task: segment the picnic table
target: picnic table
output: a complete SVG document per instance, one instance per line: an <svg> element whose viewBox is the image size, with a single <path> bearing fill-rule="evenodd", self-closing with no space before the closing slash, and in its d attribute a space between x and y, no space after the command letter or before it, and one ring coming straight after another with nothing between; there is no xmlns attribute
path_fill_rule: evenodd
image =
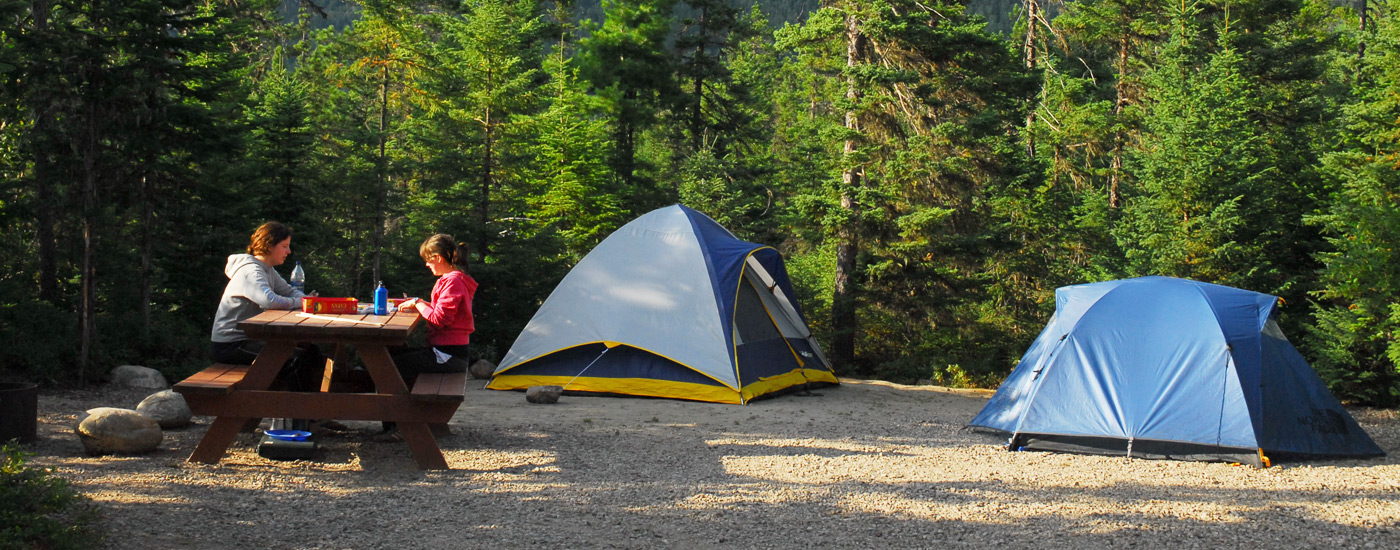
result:
<svg viewBox="0 0 1400 550"><path fill-rule="evenodd" d="M356 314L308 314L295 310L274 310L265 312L236 325L251 339L267 342L251 365L216 364L175 385L174 390L183 394L194 414L217 417L189 458L191 462L218 464L241 430L266 418L330 419L397 422L398 429L420 469L448 469L434 434L434 428L443 429L463 400L467 373L421 374L410 391L394 364L387 348L403 345L422 318L415 312L397 312L383 316ZM333 344L335 352L327 359L321 392L297 392L272 390L274 380L299 343ZM334 377L347 375L343 364L347 346L353 346L375 386L372 392L339 392Z"/></svg>

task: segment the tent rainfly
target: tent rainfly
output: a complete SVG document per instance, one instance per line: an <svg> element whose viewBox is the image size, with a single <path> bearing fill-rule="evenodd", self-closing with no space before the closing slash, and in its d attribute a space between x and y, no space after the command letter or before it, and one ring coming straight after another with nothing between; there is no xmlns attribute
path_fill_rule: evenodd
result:
<svg viewBox="0 0 1400 550"><path fill-rule="evenodd" d="M517 390L539 385L563 386L569 391L656 397L742 404L761 396L808 383L838 383L830 366L804 320L779 253L773 248L740 240L704 214L684 206L676 205L651 212L621 227L586 255L562 280L522 331L496 370L488 389Z"/></svg>
<svg viewBox="0 0 1400 550"><path fill-rule="evenodd" d="M1378 456L1384 454L1341 405L1278 328L1275 296L1170 277L1146 277L1063 287L1056 291L1056 313L1013 371L969 426L1009 433L1008 450L1047 450L1186 460L1216 460L1266 466L1270 456Z"/></svg>

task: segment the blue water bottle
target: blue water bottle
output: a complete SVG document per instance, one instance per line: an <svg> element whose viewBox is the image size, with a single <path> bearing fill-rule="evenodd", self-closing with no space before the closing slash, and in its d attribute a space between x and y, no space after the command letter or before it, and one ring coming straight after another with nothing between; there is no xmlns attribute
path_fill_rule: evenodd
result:
<svg viewBox="0 0 1400 550"><path fill-rule="evenodd" d="M383 285L381 280L374 292L373 302L375 315L388 315L388 291Z"/></svg>

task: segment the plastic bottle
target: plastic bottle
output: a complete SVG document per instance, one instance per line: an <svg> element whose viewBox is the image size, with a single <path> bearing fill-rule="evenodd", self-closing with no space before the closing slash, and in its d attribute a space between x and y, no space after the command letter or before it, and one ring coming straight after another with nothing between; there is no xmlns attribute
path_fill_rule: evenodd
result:
<svg viewBox="0 0 1400 550"><path fill-rule="evenodd" d="M374 315L388 315L388 291L383 285L381 280L374 292L374 296L373 300L374 306Z"/></svg>
<svg viewBox="0 0 1400 550"><path fill-rule="evenodd" d="M292 288L305 294L305 273L301 265L300 261L297 261L290 277L290 284Z"/></svg>

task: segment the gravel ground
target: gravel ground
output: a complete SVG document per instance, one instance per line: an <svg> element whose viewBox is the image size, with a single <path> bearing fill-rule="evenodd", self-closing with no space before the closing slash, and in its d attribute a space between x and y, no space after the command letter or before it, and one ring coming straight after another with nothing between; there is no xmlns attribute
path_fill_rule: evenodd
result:
<svg viewBox="0 0 1400 550"><path fill-rule="evenodd" d="M440 440L452 471L419 472L404 445L369 441L378 424L352 422L350 432L322 434L320 455L313 461L274 462L255 455L256 435L243 434L222 463L211 466L184 462L211 419L198 416L193 427L168 432L159 452L141 456L88 457L71 431L78 412L96 406L134 407L149 392L112 389L41 394L40 442L27 446L33 464L51 467L96 501L112 549L259 547L269 549L552 547L556 548L901 548L1001 546L1047 548L1400 548L1400 420L1394 410L1353 409L1353 414L1390 456L1378 459L1287 463L1262 470L1219 463L1187 463L1002 450L1000 437L963 430L991 393L845 379L813 396L785 396L742 406L645 399L565 396L555 405L528 405L522 393L472 389L451 424L454 433Z"/></svg>

